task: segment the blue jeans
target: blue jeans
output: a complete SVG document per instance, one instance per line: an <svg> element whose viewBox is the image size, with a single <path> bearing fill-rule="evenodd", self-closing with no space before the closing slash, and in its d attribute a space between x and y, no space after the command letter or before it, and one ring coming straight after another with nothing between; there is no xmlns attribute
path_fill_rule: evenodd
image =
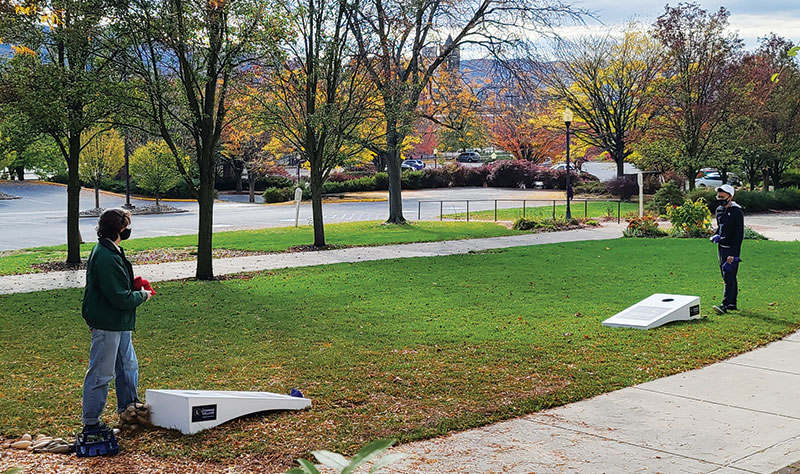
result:
<svg viewBox="0 0 800 474"><path fill-rule="evenodd" d="M114 378L118 405L118 412L122 412L129 404L137 400L138 372L138 361L132 344L131 331L109 331L98 329L91 329L91 345L88 370L85 377L83 393L83 410L82 421L84 425L98 424L104 408L108 393L109 384Z"/></svg>

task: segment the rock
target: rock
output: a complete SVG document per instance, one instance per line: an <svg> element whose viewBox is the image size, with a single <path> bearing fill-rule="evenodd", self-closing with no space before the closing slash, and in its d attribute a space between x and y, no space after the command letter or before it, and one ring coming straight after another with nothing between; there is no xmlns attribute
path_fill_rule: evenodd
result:
<svg viewBox="0 0 800 474"><path fill-rule="evenodd" d="M149 425L150 423L149 419L143 416L139 415L137 415L136 420L139 424L144 425Z"/></svg>
<svg viewBox="0 0 800 474"><path fill-rule="evenodd" d="M32 449L36 449L41 448L49 444L53 441L50 437L46 437L33 442L32 445Z"/></svg>
<svg viewBox="0 0 800 474"><path fill-rule="evenodd" d="M11 448L18 449L27 449L30 445L31 447L31 440L20 440L10 444Z"/></svg>
<svg viewBox="0 0 800 474"><path fill-rule="evenodd" d="M32 438L30 434L26 433L19 439L21 440L28 441L32 441Z"/></svg>
<svg viewBox="0 0 800 474"><path fill-rule="evenodd" d="M46 435L42 434L38 434L34 439L34 440L32 441L37 442L47 437Z"/></svg>

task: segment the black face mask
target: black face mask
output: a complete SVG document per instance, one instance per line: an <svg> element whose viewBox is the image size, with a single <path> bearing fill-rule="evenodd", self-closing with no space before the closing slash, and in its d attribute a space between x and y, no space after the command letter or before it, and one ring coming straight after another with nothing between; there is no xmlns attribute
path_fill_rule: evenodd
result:
<svg viewBox="0 0 800 474"><path fill-rule="evenodd" d="M121 240L126 240L130 237L131 233L131 229L130 228L126 228L122 230L119 235Z"/></svg>
<svg viewBox="0 0 800 474"><path fill-rule="evenodd" d="M724 207L731 201L728 199L717 199L717 203L719 207L720 206Z"/></svg>

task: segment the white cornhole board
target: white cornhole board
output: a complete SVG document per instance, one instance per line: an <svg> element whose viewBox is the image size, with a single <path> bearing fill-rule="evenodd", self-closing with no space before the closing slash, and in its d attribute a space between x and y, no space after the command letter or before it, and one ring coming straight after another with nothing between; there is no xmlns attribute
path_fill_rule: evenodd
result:
<svg viewBox="0 0 800 474"><path fill-rule="evenodd" d="M625 327L643 329L651 329L675 321L683 321L701 318L700 311L700 297L694 296L663 294L654 294L605 320L602 324L606 326L617 327Z"/></svg>
<svg viewBox="0 0 800 474"><path fill-rule="evenodd" d="M156 426L178 430L184 434L193 434L245 415L269 410L300 410L311 406L311 399L267 392L227 391L184 390L165 390L147 389L145 402L151 406L151 422Z"/></svg>

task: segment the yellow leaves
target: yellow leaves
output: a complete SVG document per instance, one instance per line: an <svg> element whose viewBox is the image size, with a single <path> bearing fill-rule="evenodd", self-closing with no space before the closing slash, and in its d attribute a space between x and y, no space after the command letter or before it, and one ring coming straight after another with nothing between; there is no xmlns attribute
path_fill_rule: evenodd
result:
<svg viewBox="0 0 800 474"><path fill-rule="evenodd" d="M25 6L21 5L17 5L15 8L15 13L19 15L33 16L37 13L36 10L36 5Z"/></svg>
<svg viewBox="0 0 800 474"><path fill-rule="evenodd" d="M27 55L36 56L36 52L25 46L19 45L11 45L12 51L17 55Z"/></svg>

